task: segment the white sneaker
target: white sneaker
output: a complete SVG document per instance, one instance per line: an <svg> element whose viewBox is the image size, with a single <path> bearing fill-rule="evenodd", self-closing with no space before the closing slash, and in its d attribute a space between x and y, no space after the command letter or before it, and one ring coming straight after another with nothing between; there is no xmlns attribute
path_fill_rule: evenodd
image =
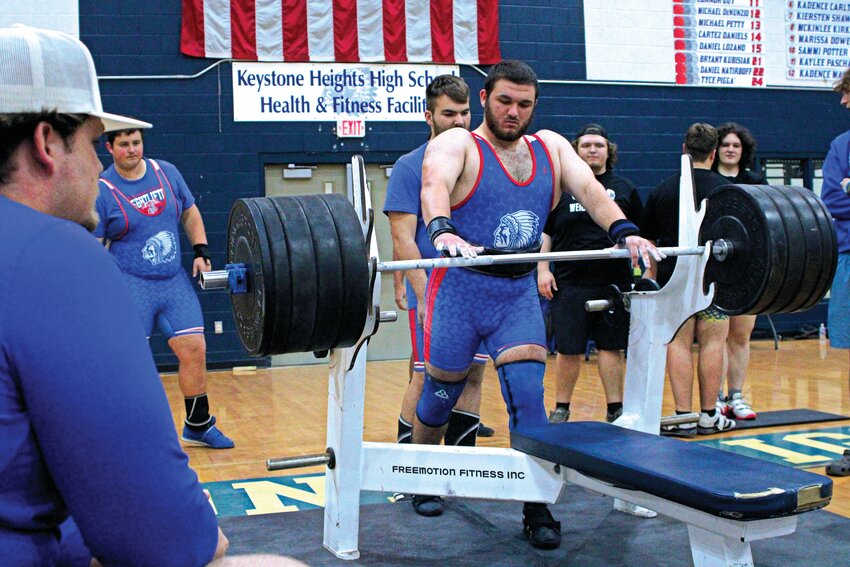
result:
<svg viewBox="0 0 850 567"><path fill-rule="evenodd" d="M727 418L719 412L715 412L715 416L711 417L706 412L701 412L699 421L697 425L697 432L701 435L705 435L728 431L735 428L736 422L733 420Z"/></svg>
<svg viewBox="0 0 850 567"><path fill-rule="evenodd" d="M743 398L741 393L734 393L732 397L726 400L724 415L742 420L751 420L756 419L757 415L751 408Z"/></svg>

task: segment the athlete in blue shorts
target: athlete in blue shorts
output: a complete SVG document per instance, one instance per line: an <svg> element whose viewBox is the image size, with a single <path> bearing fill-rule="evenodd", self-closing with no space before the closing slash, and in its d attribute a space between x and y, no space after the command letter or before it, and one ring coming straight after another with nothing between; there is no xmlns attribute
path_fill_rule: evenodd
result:
<svg viewBox="0 0 850 567"><path fill-rule="evenodd" d="M182 438L187 444L222 449L232 448L235 444L217 428L215 417L210 415L206 379L204 324L198 299L181 262L178 225L182 223L194 251L193 276L211 269L203 220L186 183L176 167L168 162L144 158L143 132L139 129L108 133L106 147L115 161L101 176L97 210L102 220L94 235L107 241L110 253L114 256L126 278L146 332L150 336L156 324L166 337L179 362L179 384L184 397L186 412Z"/></svg>
<svg viewBox="0 0 850 567"><path fill-rule="evenodd" d="M562 190L570 191L599 225L607 229L613 241L629 248L635 266L640 255L648 264L650 252L659 255L651 243L637 236L638 228L625 217L565 138L545 129L532 136L524 135L532 119L538 95L536 73L524 63L505 60L491 68L480 96L486 120L471 134L458 129L447 130L428 144L423 163L422 208L430 238L436 249L450 255L469 257L486 250L487 254L507 254L539 250L542 229ZM543 393L546 353L546 336L533 273L536 262L475 268L434 269L429 276L426 293L425 342L426 378L414 420L413 442L436 444L461 391L478 343L483 342L497 369L512 431L547 424ZM524 534L535 547L551 549L560 546L560 523L555 521L544 504L524 504Z"/></svg>
<svg viewBox="0 0 850 567"><path fill-rule="evenodd" d="M420 196L422 163L427 143L402 157L395 163L388 185L384 211L389 217L393 241L394 258L401 260L437 257L439 255L429 240L421 214ZM419 304L424 306L424 293L427 276L426 270L411 270L406 273L394 272L396 302L399 308L408 311L412 350L412 370L398 422L398 441L410 443L413 419L424 381L424 332L422 324L423 310L418 309ZM468 129L470 123L469 88L462 78L452 75L442 75L435 78L426 88L426 105L425 118L431 130L431 139L449 128ZM474 446L480 426L481 385L487 357L483 350L477 354L470 369L466 387L451 415L445 435L446 445ZM420 515L435 516L442 513L443 505L440 496L414 495L412 502L414 508Z"/></svg>

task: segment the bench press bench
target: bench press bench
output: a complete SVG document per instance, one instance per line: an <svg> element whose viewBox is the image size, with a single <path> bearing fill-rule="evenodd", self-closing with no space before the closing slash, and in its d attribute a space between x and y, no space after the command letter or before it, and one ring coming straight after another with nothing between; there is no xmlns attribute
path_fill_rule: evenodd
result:
<svg viewBox="0 0 850 567"><path fill-rule="evenodd" d="M827 506L832 494L832 481L827 477L704 446L598 422L572 422L540 427L511 435L511 448L569 469L561 472L569 482L641 505L688 524L694 565L753 565L749 541L793 533L797 514Z"/></svg>

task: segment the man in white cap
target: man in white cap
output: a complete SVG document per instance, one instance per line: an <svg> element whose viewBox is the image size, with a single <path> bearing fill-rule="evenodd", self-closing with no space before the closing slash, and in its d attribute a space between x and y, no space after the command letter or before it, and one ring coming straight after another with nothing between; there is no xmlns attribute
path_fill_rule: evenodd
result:
<svg viewBox="0 0 850 567"><path fill-rule="evenodd" d="M98 222L94 209L101 164L94 150L104 130L151 127L148 123L102 112L95 68L85 45L63 33L18 26L0 30L0 236L4 249L4 267L0 285L0 478L0 560L5 565L54 565L63 559L59 525L72 516L91 554L103 564L202 565L225 554L228 542L218 527L214 513L179 444L168 405L139 318L122 275L114 261L90 234Z"/></svg>

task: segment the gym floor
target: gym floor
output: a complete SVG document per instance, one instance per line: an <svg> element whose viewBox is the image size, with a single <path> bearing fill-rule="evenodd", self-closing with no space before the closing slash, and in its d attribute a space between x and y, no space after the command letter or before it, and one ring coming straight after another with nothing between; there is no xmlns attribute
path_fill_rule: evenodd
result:
<svg viewBox="0 0 850 567"><path fill-rule="evenodd" d="M325 437L327 402L327 367L321 365L241 371L215 371L208 374L211 406L221 428L237 442L233 450L215 450L187 447L191 465L203 483L251 479L324 472L322 467L270 473L265 468L266 459L324 452L326 446ZM850 417L850 397L848 393L848 353L840 350L827 350L822 358L818 340L784 341L776 351L772 341L752 342L750 372L744 389L745 397L757 412L806 408ZM367 374L364 437L366 441L395 442L396 422L407 379L407 361L368 362ZM836 429L850 428L848 420L727 432L720 435L700 437L697 441L713 441L758 436L776 439L791 434L832 431L818 441L808 441L811 447L821 443L819 453L835 457L833 451L850 446L850 431L835 433ZM582 373L572 404L572 420L604 420L605 401L593 356L583 364ZM494 437L478 439L480 446L507 447L509 442L505 411L493 365L488 363L483 392L482 420L496 431ZM827 511L850 518L850 478L833 478L835 483L833 500ZM184 409L175 374L167 374L162 377L175 418L175 428L181 428ZM548 362L546 378L547 409L554 407L553 355ZM663 411L665 415L673 414L672 399L668 385L665 389ZM823 464L808 469L823 475Z"/></svg>

